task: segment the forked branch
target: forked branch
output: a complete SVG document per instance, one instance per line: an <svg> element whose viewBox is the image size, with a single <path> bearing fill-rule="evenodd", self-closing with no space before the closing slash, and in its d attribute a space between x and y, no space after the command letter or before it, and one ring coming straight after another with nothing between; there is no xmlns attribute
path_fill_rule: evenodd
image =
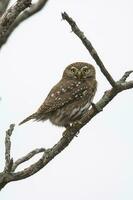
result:
<svg viewBox="0 0 133 200"><path fill-rule="evenodd" d="M31 6L29 8L25 9L23 9L23 12L19 12L19 13L16 18L12 21L12 23L6 30L6 32L4 32L3 36L0 40L0 46L1 48L3 44L5 44L9 37L12 33L22 22L26 20L30 17L37 13L38 12L42 9L43 9L46 4L49 1L47 0L38 0L36 3L32 4L28 4ZM10 10L8 10L7 13L10 13ZM27 0L24 2L28 2L28 1ZM31 3L31 2L30 0L29 3Z"/></svg>
<svg viewBox="0 0 133 200"><path fill-rule="evenodd" d="M10 27L13 23L19 14L24 10L31 5L31 0L18 0L15 4L10 7L2 16L0 19L0 43L1 45L3 41L6 34Z"/></svg>

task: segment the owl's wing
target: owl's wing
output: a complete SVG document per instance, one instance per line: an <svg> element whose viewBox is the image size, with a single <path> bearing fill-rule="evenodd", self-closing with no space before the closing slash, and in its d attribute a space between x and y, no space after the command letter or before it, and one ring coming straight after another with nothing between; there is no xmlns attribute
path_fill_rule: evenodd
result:
<svg viewBox="0 0 133 200"><path fill-rule="evenodd" d="M88 92L89 92L87 85L86 84L79 81L69 80L64 80L62 79L58 84L54 86L43 103L40 107L37 112L39 113L44 112L42 113L47 113L52 112L60 108L69 103L79 99L80 98L82 98L83 94L85 97L85 95L89 96ZM92 92L91 90L90 93L91 91L90 95ZM91 97L90 98L91 100Z"/></svg>

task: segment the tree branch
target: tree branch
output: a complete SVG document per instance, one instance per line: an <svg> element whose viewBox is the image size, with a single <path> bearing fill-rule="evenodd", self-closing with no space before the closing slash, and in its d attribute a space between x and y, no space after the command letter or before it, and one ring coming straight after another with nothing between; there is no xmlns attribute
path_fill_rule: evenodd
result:
<svg viewBox="0 0 133 200"><path fill-rule="evenodd" d="M10 27L13 23L19 14L24 10L31 5L31 0L19 0L14 4L16 5L11 6L3 15L0 20L0 47L4 39L5 35L9 29Z"/></svg>
<svg viewBox="0 0 133 200"><path fill-rule="evenodd" d="M1 17L7 8L10 2L10 0L1 0L0 3L0 17Z"/></svg>
<svg viewBox="0 0 133 200"><path fill-rule="evenodd" d="M4 35L1 41L0 42L0 46L1 48L3 44L5 44L9 37L16 28L24 21L38 12L45 6L48 1L49 0L38 0L36 3L31 5L30 8L27 9L19 15L11 25L7 31Z"/></svg>
<svg viewBox="0 0 133 200"><path fill-rule="evenodd" d="M24 162L28 161L30 159L34 156L39 153L47 151L43 148L40 148L38 149L33 150L26 155L21 158L20 158L16 161L14 163L12 167L12 170L10 171L14 172L18 166Z"/></svg>
<svg viewBox="0 0 133 200"><path fill-rule="evenodd" d="M120 82L125 82L128 77L129 77L132 72L133 74L133 70L132 70L125 72L125 73L120 80Z"/></svg>
<svg viewBox="0 0 133 200"><path fill-rule="evenodd" d="M14 129L15 125L13 124L11 124L9 128L6 132L5 141L5 166L4 171L0 173L0 190L9 182L12 180L13 182L12 178L14 175L13 173L20 164L22 164L22 163L27 161L37 154L43 152L44 152L44 155L46 150L43 148L35 149L30 152L26 155L21 158L20 158L14 162L13 163L13 158L12 160L10 155L11 149L11 139L10 139Z"/></svg>
<svg viewBox="0 0 133 200"><path fill-rule="evenodd" d="M105 92L101 99L84 115L81 117L80 122L76 122L70 127L63 132L63 135L57 144L56 144L51 148L46 150L42 148L40 149L36 149L31 152L25 156L19 159L15 162L13 164L13 159L11 165L10 163L10 167L6 167L6 165L9 166L10 160L10 148L11 146L10 141L10 137L12 133L14 127L10 126L10 128L6 133L6 143L5 141L6 147L6 161L5 168L8 168L8 170L4 170L0 175L0 189L1 189L8 183L12 181L16 181L27 178L31 176L36 173L49 163L53 158L66 148L69 144L79 132L82 127L89 123L91 119L95 116L101 111L102 111L105 106L119 93L125 90L133 88L133 81L130 81L126 82L126 80L131 73L133 71L128 71L123 75L121 79L116 82L115 83L111 89L106 91ZM17 166L24 162L28 160L36 154L42 152L44 152L42 156L39 160L23 170L16 172L15 171ZM103 73L107 79L111 82L110 75L109 77L106 69L102 67ZM97 62L97 52L94 57L95 58ZM86 41L88 41L87 37L86 39L85 37ZM98 63L100 59L100 58L98 57L99 58ZM70 19L73 21L71 18ZM92 49L93 51L93 46Z"/></svg>
<svg viewBox="0 0 133 200"><path fill-rule="evenodd" d="M6 131L5 144L5 167L4 171L7 172L9 172L12 166L11 166L13 163L13 159L10 158L11 144L10 138L14 129L14 126L16 125L12 124L11 124L9 129Z"/></svg>
<svg viewBox="0 0 133 200"><path fill-rule="evenodd" d="M110 74L105 67L103 63L98 55L96 51L89 40L88 40L84 34L78 27L75 21L72 18L71 19L65 11L63 14L62 12L62 18L67 21L70 25L73 32L80 38L82 42L85 46L89 52L90 54L93 58L97 64L100 68L101 71L112 86L113 87L115 86L115 82L111 75Z"/></svg>

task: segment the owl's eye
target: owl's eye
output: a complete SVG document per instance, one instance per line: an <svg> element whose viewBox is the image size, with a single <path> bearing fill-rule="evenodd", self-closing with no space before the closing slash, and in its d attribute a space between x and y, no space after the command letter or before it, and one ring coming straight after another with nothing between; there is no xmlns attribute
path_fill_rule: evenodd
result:
<svg viewBox="0 0 133 200"><path fill-rule="evenodd" d="M72 74L73 72L74 74L77 70L77 68L73 67L71 69Z"/></svg>
<svg viewBox="0 0 133 200"><path fill-rule="evenodd" d="M88 73L89 72L89 68L86 66L85 65L82 69L83 72Z"/></svg>

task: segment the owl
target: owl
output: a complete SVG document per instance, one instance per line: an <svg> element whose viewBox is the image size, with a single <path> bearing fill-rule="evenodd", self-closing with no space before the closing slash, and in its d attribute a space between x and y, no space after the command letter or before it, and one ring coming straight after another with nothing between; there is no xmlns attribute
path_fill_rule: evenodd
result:
<svg viewBox="0 0 133 200"><path fill-rule="evenodd" d="M37 111L22 121L19 125L20 125L32 119L36 120L37 121L44 121L48 119L52 122L52 124L59 126L68 127L74 122L80 119L88 110L91 105L94 96L97 88L96 74L95 69L92 65L84 62L75 62L66 67L63 73L62 79L53 87L44 101Z"/></svg>

